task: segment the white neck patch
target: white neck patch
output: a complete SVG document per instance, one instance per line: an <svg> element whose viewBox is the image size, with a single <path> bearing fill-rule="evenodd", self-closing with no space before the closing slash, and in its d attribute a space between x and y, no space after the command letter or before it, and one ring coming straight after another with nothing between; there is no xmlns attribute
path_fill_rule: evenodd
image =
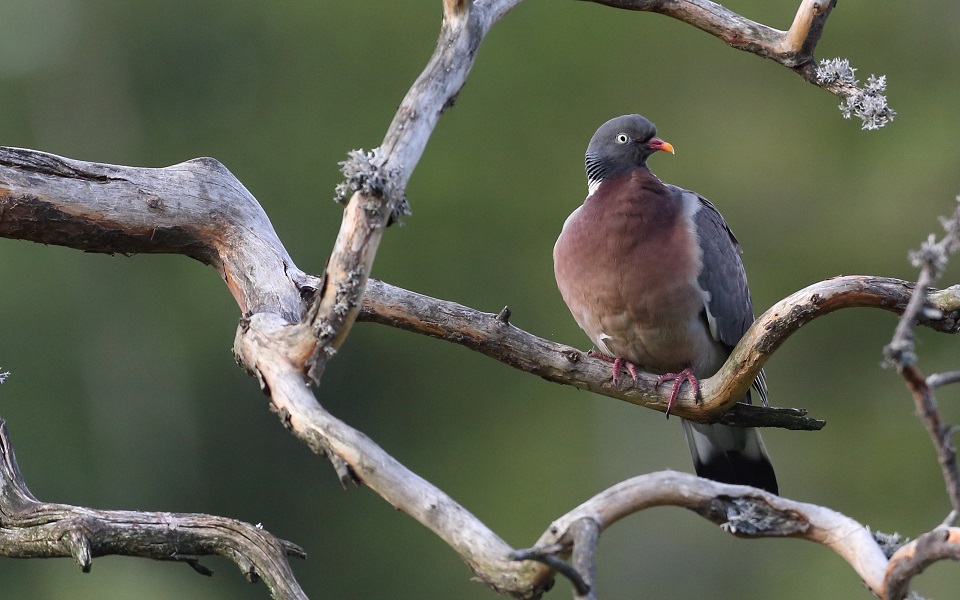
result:
<svg viewBox="0 0 960 600"><path fill-rule="evenodd" d="M592 196L592 195L599 187L603 181L602 179L592 179L588 181L588 197Z"/></svg>

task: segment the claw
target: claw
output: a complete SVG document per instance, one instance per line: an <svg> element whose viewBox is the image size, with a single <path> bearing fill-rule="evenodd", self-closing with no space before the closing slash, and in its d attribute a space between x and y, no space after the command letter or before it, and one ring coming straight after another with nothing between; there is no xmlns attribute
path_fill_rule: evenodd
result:
<svg viewBox="0 0 960 600"><path fill-rule="evenodd" d="M595 350L590 350L587 355L609 362L613 362L612 371L612 380L615 387L619 387L619 375L624 365L635 383L638 381L639 373L636 365L622 357L615 358L604 354Z"/></svg>
<svg viewBox="0 0 960 600"><path fill-rule="evenodd" d="M666 416L668 418L679 394L680 389L684 381L689 382L693 391L695 398L699 400L701 396L699 384L691 366L678 373L666 373L658 376L655 385L655 390L663 382L669 380L674 380L674 383L670 398L667 405Z"/></svg>

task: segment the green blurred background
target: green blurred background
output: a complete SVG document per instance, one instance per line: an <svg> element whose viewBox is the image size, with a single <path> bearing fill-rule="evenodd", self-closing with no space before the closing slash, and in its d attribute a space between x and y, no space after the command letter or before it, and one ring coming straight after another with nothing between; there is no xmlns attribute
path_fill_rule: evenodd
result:
<svg viewBox="0 0 960 600"><path fill-rule="evenodd" d="M585 196L582 154L595 127L614 115L639 111L653 120L678 154L653 158L652 168L666 181L701 192L716 203L740 238L758 312L809 283L844 273L915 278L906 257L952 208L960 186L960 7L954 2L841 2L830 17L817 56L850 58L860 78L886 73L896 122L872 133L841 117L837 99L772 62L730 49L710 35L660 15L619 11L573 0L528 0L506 17L487 38L457 106L442 118L408 188L414 216L386 232L373 275L407 288L491 312L510 305L514 324L544 337L588 348L554 286L550 250L563 221ZM13 375L0 389L0 414L8 423L23 473L38 498L100 508L214 513L253 522L306 547L310 558L293 566L311 598L495 598L442 542L364 488L342 490L331 468L285 432L252 379L235 366L230 351L239 313L215 271L178 256L111 257L0 239L0 365ZM0 6L0 143L101 162L160 167L199 156L218 157L257 196L301 269L320 272L338 229L342 208L331 200L346 151L378 145L397 106L432 52L441 15L438 0L399 3L220 0L4 0ZM678 422L627 404L545 382L458 347L372 324L360 324L329 368L318 394L325 406L459 501L515 547L530 546L553 519L607 486L637 474L668 468L691 470ZM832 507L879 530L912 536L938 525L949 508L933 452L900 379L878 365L896 319L879 311L849 310L818 320L794 336L767 366L773 404L806 407L829 424L820 433L765 432L785 496ZM603 534L598 581L606 598L868 598L856 575L839 557L813 544L790 540L739 541L685 510L661 508L633 516ZM183 565L107 556L82 576L71 560L0 560L0 598L266 599L266 586L247 584L229 561L206 559L218 574L204 579ZM923 371L957 369L956 340L923 330L918 340ZM777 28L790 25L797 1L737 0L727 7ZM915 589L939 598L956 597L958 567L948 563L921 577ZM938 393L946 420L960 421L957 386ZM562 581L548 597L570 597ZM956 282L956 260L943 283Z"/></svg>

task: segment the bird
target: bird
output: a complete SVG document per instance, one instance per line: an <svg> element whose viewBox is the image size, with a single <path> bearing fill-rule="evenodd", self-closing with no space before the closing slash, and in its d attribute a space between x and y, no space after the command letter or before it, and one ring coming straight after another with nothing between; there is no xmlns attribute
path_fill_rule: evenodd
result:
<svg viewBox="0 0 960 600"><path fill-rule="evenodd" d="M715 206L700 194L663 182L648 168L647 161L656 151L674 153L673 145L657 137L656 126L640 114L616 117L601 125L590 141L584 156L589 194L565 221L553 251L555 279L562 297L578 325L599 350L591 353L613 363L613 384L618 387L624 366L636 382L638 369L658 374L657 385L674 381L667 416L685 382L699 398L699 380L714 375L754 320L752 302L737 239ZM748 485L778 494L777 478L762 439L756 428L741 428L718 424L703 424L681 419L682 426L697 475L719 482ZM751 403L754 392L767 406L767 386L762 371L740 402Z"/></svg>

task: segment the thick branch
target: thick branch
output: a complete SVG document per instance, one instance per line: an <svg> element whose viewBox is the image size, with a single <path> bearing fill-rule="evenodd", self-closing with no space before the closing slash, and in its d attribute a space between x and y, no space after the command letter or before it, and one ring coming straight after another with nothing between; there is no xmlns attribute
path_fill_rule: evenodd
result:
<svg viewBox="0 0 960 600"><path fill-rule="evenodd" d="M0 418L0 556L15 558L74 557L83 572L90 571L93 558L106 555L136 556L160 560L185 562L202 574L209 575L213 573L199 564L199 556L220 555L235 562L251 583L263 579L275 599L307 599L296 580L286 557L306 558L304 551L292 543L280 540L259 527L231 519L211 515L122 511L104 511L39 501L28 490L19 471L4 421Z"/></svg>
<svg viewBox="0 0 960 600"><path fill-rule="evenodd" d="M638 384L625 388L615 388L609 376L609 364L576 349L534 336L493 315L398 288L373 279L368 286L360 318L461 344L518 369L535 374L549 381L569 385L665 412L670 390L654 389L655 375L642 373ZM736 406L772 353L794 332L811 320L842 308L871 307L901 313L910 298L912 285L901 280L863 276L847 276L819 282L789 296L761 315L745 335L724 366L715 376L701 382L702 401L697 402L689 389L684 389L672 414L699 421L717 420L726 411L733 409L725 421L731 424L741 424L736 416L739 410L748 413L746 425L774 425L805 429L820 428L801 417L776 414L777 423L749 417L770 413L766 409ZM957 332L960 319L960 285L930 294L930 303L941 311L938 317L924 319L923 324L940 331Z"/></svg>
<svg viewBox="0 0 960 600"><path fill-rule="evenodd" d="M171 253L187 255L217 269L244 313L272 311L291 321L299 321L304 312L302 295L309 295L319 282L296 268L258 202L231 172L214 158L200 158L164 168L141 168L80 161L32 150L0 147L0 237L60 245L86 251L112 254Z"/></svg>
<svg viewBox="0 0 960 600"><path fill-rule="evenodd" d="M305 381L298 363L290 359L290 346L297 343L289 338L290 327L273 315L262 314L253 316L238 333L234 351L241 362L256 374L285 426L318 455L332 454L348 465L354 478L364 483L395 507L407 513L448 543L477 575L483 581L496 590L504 590L519 598L535 598L553 582L551 572L541 565L516 563L507 559L511 547L473 515L439 489L405 467L365 435L334 417L319 404Z"/></svg>

